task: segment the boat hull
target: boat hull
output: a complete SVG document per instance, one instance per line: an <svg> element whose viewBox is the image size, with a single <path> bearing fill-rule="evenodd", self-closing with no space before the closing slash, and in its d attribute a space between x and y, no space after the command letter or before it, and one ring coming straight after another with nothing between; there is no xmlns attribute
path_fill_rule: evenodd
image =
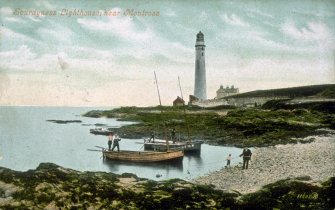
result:
<svg viewBox="0 0 335 210"><path fill-rule="evenodd" d="M177 150L181 150L185 152L186 153L197 152L201 152L201 145L202 145L204 141L200 140L194 140L196 141L186 142L174 142L176 143L170 142L169 144L169 148L172 149ZM144 145L144 150L161 151L165 151L167 150L167 146L164 140L155 140L155 142L145 142Z"/></svg>
<svg viewBox="0 0 335 210"><path fill-rule="evenodd" d="M103 135L107 136L113 131L106 129L90 129L90 133L97 135Z"/></svg>
<svg viewBox="0 0 335 210"><path fill-rule="evenodd" d="M112 151L104 150L103 152L103 156L107 159L111 160L124 161L134 162L141 163L152 163L156 162L173 161L180 161L182 160L184 155L183 151L172 151L160 152L140 151L124 151L124 150L117 152L119 151Z"/></svg>

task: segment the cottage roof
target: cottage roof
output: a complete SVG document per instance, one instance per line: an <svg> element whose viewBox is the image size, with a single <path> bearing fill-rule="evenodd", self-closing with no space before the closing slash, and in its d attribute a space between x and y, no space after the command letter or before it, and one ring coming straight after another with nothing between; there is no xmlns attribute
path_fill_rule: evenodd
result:
<svg viewBox="0 0 335 210"><path fill-rule="evenodd" d="M177 97L173 102L176 103L184 103L184 100L178 96Z"/></svg>

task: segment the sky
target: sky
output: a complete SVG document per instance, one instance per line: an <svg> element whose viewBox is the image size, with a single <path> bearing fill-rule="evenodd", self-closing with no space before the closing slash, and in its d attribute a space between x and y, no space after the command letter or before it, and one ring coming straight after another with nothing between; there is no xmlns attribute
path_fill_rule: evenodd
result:
<svg viewBox="0 0 335 210"><path fill-rule="evenodd" d="M163 105L172 105L172 100L181 95L178 83L179 76L184 99L188 102L188 96L194 92L195 48L196 34L201 30L205 36L206 52L207 98L215 98L217 89L221 86L233 85L243 92L264 89L335 83L335 0L293 0L209 1L196 0L176 1L143 0L135 1L101 1L29 0L25 1L13 0L0 0L1 27L0 32L0 105L67 106L151 106L159 103L154 76L156 72ZM83 10L86 15L69 15L76 10Z"/></svg>

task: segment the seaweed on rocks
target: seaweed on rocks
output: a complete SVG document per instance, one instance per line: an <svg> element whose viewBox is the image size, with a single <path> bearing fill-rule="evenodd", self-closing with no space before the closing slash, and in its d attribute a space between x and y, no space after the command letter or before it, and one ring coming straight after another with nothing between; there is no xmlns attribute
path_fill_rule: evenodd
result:
<svg viewBox="0 0 335 210"><path fill-rule="evenodd" d="M97 111L88 112L84 116L94 116L98 113L100 117L113 117L119 120L134 121L139 123L115 128L122 138L144 138L149 136L153 129L157 138L164 138L165 134L165 128L170 129L175 128L181 140L188 138L188 133L192 139L203 139L210 143L242 147L244 146L257 147L291 143L298 143L300 138L320 134L319 128L334 128L334 114L320 112L316 110L311 110L302 108L292 109L284 109L266 110L258 108L223 110L198 110L188 109L185 117L179 108L173 107L162 107L164 112L160 113L158 107L120 107L122 108L97 112Z"/></svg>
<svg viewBox="0 0 335 210"><path fill-rule="evenodd" d="M133 174L118 175L104 172L81 172L65 168L49 163L43 163L34 170L19 172L4 168L0 168L0 209L7 209L275 209L333 209L335 205L333 199L335 176L322 184L312 182L307 176L297 179L286 179L265 186L260 190L254 193L242 195L236 192L226 192L217 189L212 185L198 185L179 179L156 181L139 178Z"/></svg>
<svg viewBox="0 0 335 210"><path fill-rule="evenodd" d="M257 192L245 195L241 197L241 207L244 209L297 209L320 210L334 209L334 200L330 198L334 195L334 177L330 178L328 182L325 182L323 187L316 183L306 181L302 181L298 179L287 179L276 182L265 186Z"/></svg>

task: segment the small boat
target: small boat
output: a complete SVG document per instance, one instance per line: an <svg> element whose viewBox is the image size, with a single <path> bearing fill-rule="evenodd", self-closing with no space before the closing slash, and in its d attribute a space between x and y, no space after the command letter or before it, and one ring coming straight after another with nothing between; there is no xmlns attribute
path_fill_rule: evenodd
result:
<svg viewBox="0 0 335 210"><path fill-rule="evenodd" d="M110 135L108 134L113 131L112 130L111 128L100 127L98 128L90 129L90 133L97 135Z"/></svg>
<svg viewBox="0 0 335 210"><path fill-rule="evenodd" d="M205 142L202 140L193 140L191 141L178 141L174 143L171 141L169 141L169 148L176 150L181 150L185 152L186 153L200 153L201 151L201 145ZM157 139L155 139L154 142L149 142L147 139L144 143L144 150L163 151L167 151L167 146L165 142L167 142L165 140Z"/></svg>
<svg viewBox="0 0 335 210"><path fill-rule="evenodd" d="M166 139L165 141L166 151L127 151L129 150L114 151L108 150L104 148L97 146L102 149L103 157L107 159L121 161L126 161L138 163L154 163L159 162L176 161L180 161L183 159L184 153L182 150L173 150L169 148L169 143ZM155 75L155 80L156 82L159 99L160 105L161 107L161 102L156 74L154 71Z"/></svg>
<svg viewBox="0 0 335 210"><path fill-rule="evenodd" d="M165 152L147 151L129 151L125 150L117 151L112 151L104 149L102 150L103 154L103 157L110 160L125 161L135 162L140 163L154 163L158 162L177 161L175 162L180 161L182 160L184 155L183 151L178 151L170 150Z"/></svg>

